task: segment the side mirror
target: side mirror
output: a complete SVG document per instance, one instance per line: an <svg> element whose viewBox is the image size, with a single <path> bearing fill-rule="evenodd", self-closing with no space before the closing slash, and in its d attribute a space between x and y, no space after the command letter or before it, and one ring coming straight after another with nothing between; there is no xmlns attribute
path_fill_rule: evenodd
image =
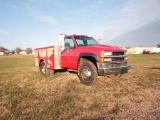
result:
<svg viewBox="0 0 160 120"><path fill-rule="evenodd" d="M66 48L64 46L60 46L60 50L64 50Z"/></svg>
<svg viewBox="0 0 160 120"><path fill-rule="evenodd" d="M97 42L100 43L101 39L98 39Z"/></svg>

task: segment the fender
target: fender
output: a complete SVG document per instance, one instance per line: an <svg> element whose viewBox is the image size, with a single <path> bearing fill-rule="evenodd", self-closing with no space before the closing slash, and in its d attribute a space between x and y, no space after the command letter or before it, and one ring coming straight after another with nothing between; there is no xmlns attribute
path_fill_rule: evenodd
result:
<svg viewBox="0 0 160 120"><path fill-rule="evenodd" d="M79 74L79 64L78 66L80 59L81 58L83 57L83 58L87 57L91 57L95 59L95 62L98 62L98 56L96 54L92 53L81 53L80 55L79 53L78 60L77 67L78 65L77 69L78 67L78 76Z"/></svg>
<svg viewBox="0 0 160 120"><path fill-rule="evenodd" d="M41 63L43 60L45 63L46 65L46 63L45 59L40 59L39 63L39 67Z"/></svg>
<svg viewBox="0 0 160 120"><path fill-rule="evenodd" d="M98 56L94 53L80 53L78 57L78 61L79 63L79 59L82 57L93 57L96 61L97 63L98 61Z"/></svg>

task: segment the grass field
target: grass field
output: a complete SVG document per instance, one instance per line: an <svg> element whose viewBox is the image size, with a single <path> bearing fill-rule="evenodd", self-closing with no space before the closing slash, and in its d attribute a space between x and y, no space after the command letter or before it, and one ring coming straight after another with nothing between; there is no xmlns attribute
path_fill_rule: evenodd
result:
<svg viewBox="0 0 160 120"><path fill-rule="evenodd" d="M68 120L95 120L112 119L117 120L121 119L130 120L140 120L144 119L151 120L160 120L160 55L156 54L152 54L148 55L128 55L128 61L132 66L128 73L123 75L119 80L112 80L106 77L99 77L96 83L92 86L86 86L80 83L78 78L75 73L65 72L58 72L54 75L50 77L46 78L40 75L39 71L37 67L33 66L34 61L33 56L1 56L0 59L0 120L6 119L18 120L22 119L37 120L56 120L61 119Z"/></svg>

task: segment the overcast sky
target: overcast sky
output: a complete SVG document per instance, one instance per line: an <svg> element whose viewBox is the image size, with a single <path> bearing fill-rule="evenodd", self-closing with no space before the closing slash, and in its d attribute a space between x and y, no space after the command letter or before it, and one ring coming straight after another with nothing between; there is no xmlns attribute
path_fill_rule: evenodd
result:
<svg viewBox="0 0 160 120"><path fill-rule="evenodd" d="M97 39L101 39L101 43L109 44L113 44L121 46L134 46L139 45L150 46L148 45L155 46L160 42L160 0L0 0L0 46L10 49L17 47L24 49L27 47L33 47L31 48L41 47L45 46L58 45L58 35L63 33L64 34L86 34L93 37ZM153 38L155 42L151 45L148 41ZM153 35L152 31L157 33Z"/></svg>

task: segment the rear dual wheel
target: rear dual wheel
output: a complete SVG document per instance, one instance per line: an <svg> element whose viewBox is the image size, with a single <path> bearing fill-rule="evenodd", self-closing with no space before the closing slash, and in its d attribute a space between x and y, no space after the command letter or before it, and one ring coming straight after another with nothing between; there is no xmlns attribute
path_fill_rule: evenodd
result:
<svg viewBox="0 0 160 120"><path fill-rule="evenodd" d="M44 61L43 60L40 64L39 71L40 69L40 72L42 75L48 77L46 76L50 76L54 74L54 70L47 68L46 69L46 65Z"/></svg>

